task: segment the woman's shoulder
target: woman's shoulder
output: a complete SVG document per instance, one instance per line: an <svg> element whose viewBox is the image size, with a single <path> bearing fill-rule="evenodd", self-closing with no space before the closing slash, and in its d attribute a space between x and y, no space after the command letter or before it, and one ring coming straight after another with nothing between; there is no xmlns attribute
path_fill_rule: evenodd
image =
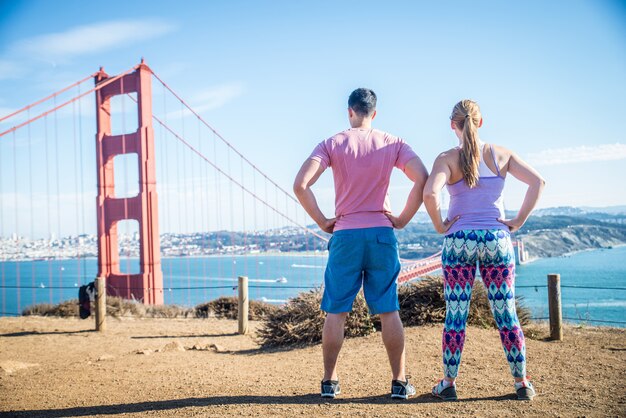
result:
<svg viewBox="0 0 626 418"><path fill-rule="evenodd" d="M460 151L459 147L456 147L449 149L442 152L437 156L437 159L443 160L454 159L458 158Z"/></svg>
<svg viewBox="0 0 626 418"><path fill-rule="evenodd" d="M499 173L503 177L507 175L509 163L511 159L515 154L513 151L508 148L501 145L490 143L491 152L497 162ZM483 154L484 158L489 158L484 154ZM486 149L485 152L489 152Z"/></svg>
<svg viewBox="0 0 626 418"><path fill-rule="evenodd" d="M512 151L504 146L493 143L487 143L490 148L499 156L510 156L512 153Z"/></svg>

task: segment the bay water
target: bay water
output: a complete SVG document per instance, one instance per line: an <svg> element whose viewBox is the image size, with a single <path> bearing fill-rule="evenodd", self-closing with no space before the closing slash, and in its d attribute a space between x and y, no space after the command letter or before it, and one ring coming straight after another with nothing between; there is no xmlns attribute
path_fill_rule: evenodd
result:
<svg viewBox="0 0 626 418"><path fill-rule="evenodd" d="M192 306L224 296L237 296L237 276L249 277L249 299L279 304L300 293L321 286L326 262L326 254L310 255L288 253L277 255L222 256L195 258L162 258L164 300L166 304ZM547 275L554 272L561 275L563 317L568 321L619 327L626 327L626 246L615 248L581 252L569 256L541 259L516 267L516 293L531 310L535 318L548 319ZM93 258L80 259L0 262L0 315L19 315L24 308L35 303L57 303L78 297L78 286L94 281L97 271L97 260ZM138 262L135 258L121 261L121 270L132 273L138 271Z"/></svg>

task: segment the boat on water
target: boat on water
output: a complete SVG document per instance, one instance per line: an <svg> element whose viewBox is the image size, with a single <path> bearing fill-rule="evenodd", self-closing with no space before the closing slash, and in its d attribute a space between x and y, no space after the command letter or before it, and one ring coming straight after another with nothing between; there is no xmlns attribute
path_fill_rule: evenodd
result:
<svg viewBox="0 0 626 418"><path fill-rule="evenodd" d="M286 283L288 282L287 278L286 278L283 276L280 277L275 280L278 283Z"/></svg>

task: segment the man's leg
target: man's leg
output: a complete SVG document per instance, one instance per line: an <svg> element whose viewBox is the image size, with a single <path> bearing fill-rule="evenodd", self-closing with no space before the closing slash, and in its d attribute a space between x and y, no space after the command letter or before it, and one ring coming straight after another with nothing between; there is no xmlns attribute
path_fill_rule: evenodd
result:
<svg viewBox="0 0 626 418"><path fill-rule="evenodd" d="M324 376L323 381L332 380L338 380L336 368L338 356L341 349L344 338L344 327L348 312L334 314L330 313L327 314L324 325L322 337L324 372Z"/></svg>
<svg viewBox="0 0 626 418"><path fill-rule="evenodd" d="M369 228L366 240L368 246L363 283L364 295L371 314L379 314L381 322L382 337L388 356L392 372L392 380L406 381L405 372L405 354L404 331L398 310L399 306L397 292L397 280L401 267L398 255L398 245L393 229L384 227Z"/></svg>
<svg viewBox="0 0 626 418"><path fill-rule="evenodd" d="M388 356L394 380L406 381L405 372L405 342L403 326L397 310L392 312L381 313L380 316L382 331L382 337Z"/></svg>

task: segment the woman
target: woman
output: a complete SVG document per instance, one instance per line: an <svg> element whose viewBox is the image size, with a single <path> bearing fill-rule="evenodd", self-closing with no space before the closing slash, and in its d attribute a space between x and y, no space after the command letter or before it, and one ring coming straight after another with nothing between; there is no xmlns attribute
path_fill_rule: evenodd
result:
<svg viewBox="0 0 626 418"><path fill-rule="evenodd" d="M451 117L451 126L459 140L459 146L444 152L438 156L424 190L424 202L436 230L445 235L442 251L442 262L444 277L444 292L446 303L446 316L442 340L444 377L432 390L433 395L445 400L457 400L455 381L458 373L465 336L465 329L477 263L483 282L487 289L490 305L500 332L501 341L511 370L518 399L529 400L535 396L535 390L526 376L526 357L524 336L515 310L514 285L515 261L510 235L523 225L537 202L545 183L541 175L511 151L498 145L483 143L477 134L483 122L478 104L470 100L463 100L455 105ZM516 217L505 220L502 193L507 173L529 185L523 203ZM445 184L450 195L450 202L447 219L441 219L439 195Z"/></svg>

